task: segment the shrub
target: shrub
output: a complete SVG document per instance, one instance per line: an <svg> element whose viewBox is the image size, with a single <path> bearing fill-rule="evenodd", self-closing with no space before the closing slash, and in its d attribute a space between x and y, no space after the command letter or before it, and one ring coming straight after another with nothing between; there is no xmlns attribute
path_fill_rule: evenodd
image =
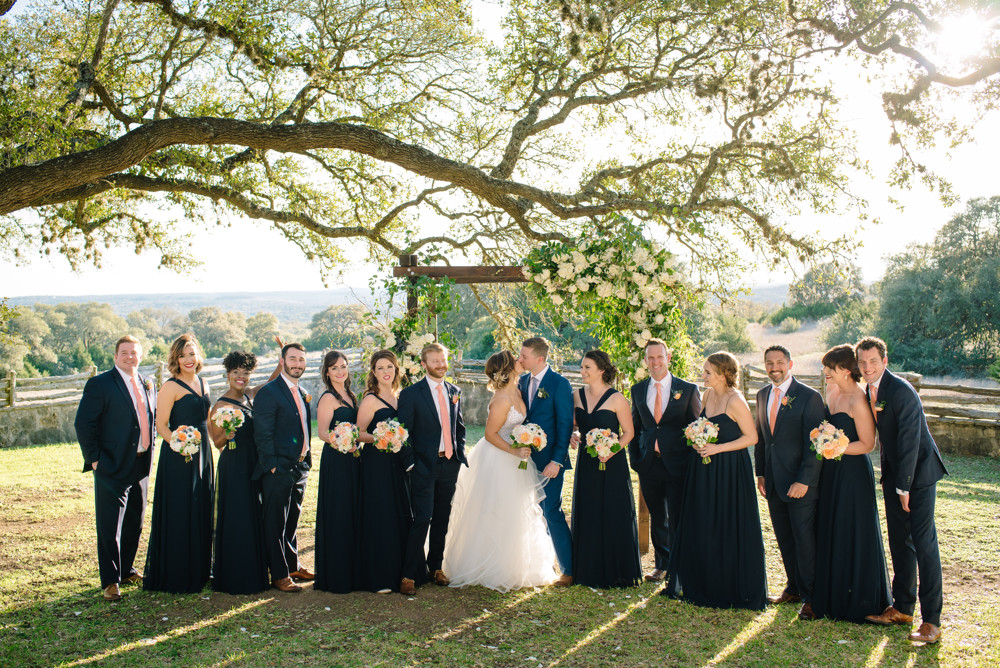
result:
<svg viewBox="0 0 1000 668"><path fill-rule="evenodd" d="M793 317L788 317L782 320L778 328L780 332L786 334L795 332L800 329L802 324L801 321Z"/></svg>
<svg viewBox="0 0 1000 668"><path fill-rule="evenodd" d="M877 301L867 301L851 300L844 303L831 319L829 326L823 332L821 338L824 344L828 347L846 343L855 343L863 337L876 334L877 316L879 306Z"/></svg>

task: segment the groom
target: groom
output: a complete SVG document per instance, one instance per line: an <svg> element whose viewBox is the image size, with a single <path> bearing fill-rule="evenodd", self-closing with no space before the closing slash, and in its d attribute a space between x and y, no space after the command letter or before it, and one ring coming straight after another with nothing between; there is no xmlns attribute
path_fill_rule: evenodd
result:
<svg viewBox="0 0 1000 668"><path fill-rule="evenodd" d="M943 600L942 571L934 515L937 481L947 474L941 455L929 430L919 397L910 384L887 370L887 352L885 343L877 337L865 337L856 345L859 367L867 383L866 391L875 417L880 447L881 475L889 544L894 574L892 585L893 604L879 615L867 616L867 621L884 625L911 625L917 596L917 573L920 581L919 595L922 624L908 639L915 642L934 643L941 638L940 621Z"/></svg>
<svg viewBox="0 0 1000 668"><path fill-rule="evenodd" d="M541 337L532 337L523 341L519 360L526 373L519 380L519 388L527 409L525 424L534 423L543 429L547 438L547 448L533 451L531 457L543 476L549 479L545 488L545 497L540 504L562 573L554 584L563 587L572 585L572 542L571 533L562 509L562 490L564 469L570 466L568 454L569 444L573 429L574 409L571 386L568 380L551 369L547 362L549 342Z"/></svg>
<svg viewBox="0 0 1000 668"><path fill-rule="evenodd" d="M142 376L136 371L142 356L141 344L133 336L124 336L115 343L114 368L87 381L75 420L75 427L84 459L84 472L92 472L94 479L98 561L104 600L115 601L121 599L119 587L122 583L141 584L142 578L133 567L145 513L151 460L156 392L151 379Z"/></svg>
<svg viewBox="0 0 1000 668"><path fill-rule="evenodd" d="M452 504L461 463L468 465L465 454L465 427L462 415L460 390L444 380L448 370L448 350L441 343L431 342L421 350L421 362L426 377L399 392L397 417L409 433L410 446L402 449L404 468L410 472L410 490L413 518L406 544L400 593L413 596L417 586L427 582L429 572L435 584L446 587L450 582L441 569ZM423 551L430 532L428 552Z"/></svg>

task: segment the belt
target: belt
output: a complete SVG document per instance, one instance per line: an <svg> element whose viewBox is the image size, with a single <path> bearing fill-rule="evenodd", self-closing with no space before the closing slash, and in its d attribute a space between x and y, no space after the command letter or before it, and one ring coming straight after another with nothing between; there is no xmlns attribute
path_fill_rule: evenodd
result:
<svg viewBox="0 0 1000 668"><path fill-rule="evenodd" d="M299 459L298 460L300 463L304 461L306 456L307 455L301 455Z"/></svg>

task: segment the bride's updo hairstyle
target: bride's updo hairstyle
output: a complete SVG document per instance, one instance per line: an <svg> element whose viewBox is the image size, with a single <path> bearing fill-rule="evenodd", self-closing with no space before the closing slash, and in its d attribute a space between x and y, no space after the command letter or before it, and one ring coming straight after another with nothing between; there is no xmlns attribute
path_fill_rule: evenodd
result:
<svg viewBox="0 0 1000 668"><path fill-rule="evenodd" d="M492 355L486 362L484 371L488 379L488 389L495 392L501 389L510 383L514 375L516 359L510 351L505 350Z"/></svg>
<svg viewBox="0 0 1000 668"><path fill-rule="evenodd" d="M602 373L602 379L605 384L609 385L613 384L618 372L616 368L611 361L607 353L601 350L589 350L584 354L584 358L592 361Z"/></svg>

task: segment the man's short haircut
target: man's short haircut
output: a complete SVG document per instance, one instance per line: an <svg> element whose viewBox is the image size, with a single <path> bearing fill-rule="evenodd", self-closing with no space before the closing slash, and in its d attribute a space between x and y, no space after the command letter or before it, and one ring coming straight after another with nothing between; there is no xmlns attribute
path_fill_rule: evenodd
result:
<svg viewBox="0 0 1000 668"><path fill-rule="evenodd" d="M422 362L426 362L426 358L429 353L434 352L442 353L447 356L449 353L448 349L442 344L438 342L432 342L427 344L422 348L420 356Z"/></svg>
<svg viewBox="0 0 1000 668"><path fill-rule="evenodd" d="M304 355L307 351L303 344L296 342L292 342L283 346L281 353L281 358L284 359L289 349L295 349L300 350Z"/></svg>
<svg viewBox="0 0 1000 668"><path fill-rule="evenodd" d="M656 337L648 339L643 348L644 352L651 346L658 345L663 346L668 355L672 352L669 346L661 339Z"/></svg>
<svg viewBox="0 0 1000 668"><path fill-rule="evenodd" d="M115 356L118 353L120 346L126 343L131 343L139 345L141 350L141 344L139 340L135 337L131 335L124 335L116 341L115 348Z"/></svg>
<svg viewBox="0 0 1000 668"><path fill-rule="evenodd" d="M531 349L537 356L546 358L550 349L550 343L543 337L530 337L523 341L522 346Z"/></svg>
<svg viewBox="0 0 1000 668"><path fill-rule="evenodd" d="M866 351L874 348L878 350L881 359L885 359L887 355L887 347L885 342L880 338L873 336L865 336L856 345L856 352Z"/></svg>
<svg viewBox="0 0 1000 668"><path fill-rule="evenodd" d="M765 359L768 353L777 351L782 353L786 359L786 360L791 361L791 355L789 350L785 347L781 345L775 344L768 347L764 352Z"/></svg>

